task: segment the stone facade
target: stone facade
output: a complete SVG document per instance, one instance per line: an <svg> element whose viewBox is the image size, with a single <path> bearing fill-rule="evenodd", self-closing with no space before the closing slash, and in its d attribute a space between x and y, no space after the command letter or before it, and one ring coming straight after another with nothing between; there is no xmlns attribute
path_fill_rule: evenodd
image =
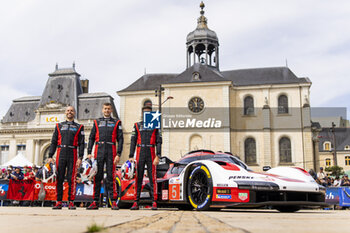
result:
<svg viewBox="0 0 350 233"><path fill-rule="evenodd" d="M350 170L350 128L335 128L333 129L324 127L319 134L319 143L318 147L319 153L319 163L321 167L328 167L336 165L334 159L334 142L336 143L337 165L341 167L346 171ZM333 130L335 131L333 135ZM335 141L333 140L335 136Z"/></svg>
<svg viewBox="0 0 350 233"><path fill-rule="evenodd" d="M0 154L0 165L15 157L18 153L22 153L26 156L28 160L37 165L41 165L48 155L48 151L56 123L60 122L65 120L65 108L69 105L74 105L77 111L76 118L76 122L84 125L85 133L85 141L88 142L89 135L94 119L102 116L101 110L103 103L107 102L112 103L114 108L113 98L109 95L105 93L88 93L87 80L80 80L80 76L75 70L74 65L73 68L57 69L52 73L51 72L42 96L28 97L24 97L13 100L13 103L7 113L2 120L0 124L0 145L1 149ZM118 117L117 112L113 111L113 116ZM85 94L83 91L81 81L85 87Z"/></svg>
<svg viewBox="0 0 350 233"><path fill-rule="evenodd" d="M259 169L266 165L273 166L285 165L313 168L313 147L309 106L305 104L303 96L309 96L310 84L254 86L244 87L236 87L229 82L216 82L218 83L172 84L163 84L164 92L161 98L165 99L168 95L174 97L161 107L168 109L175 108L187 108L188 101L194 96L198 96L202 98L207 108L229 109L224 117L230 122L229 127L218 132L202 132L194 130L190 132L179 132L171 129L163 131L163 144L162 148L163 154L174 160L178 159L191 150L203 148L218 151L229 151L238 155L244 160L244 140L250 136L256 140L256 147L257 163L250 165L254 168ZM127 159L130 139L133 123L141 120L141 111L144 101L149 100L156 104L158 100L154 95L154 91L134 91L130 92L118 92L122 105L120 112L121 119L123 123L125 142L124 146L123 159ZM279 139L283 136L290 138L292 144L291 148L292 160L289 164L279 163ZM290 102L290 114L277 114L277 98L282 93L287 95ZM252 96L255 101L255 115L243 115L243 100L246 95ZM266 96L269 103L269 108L263 110Z"/></svg>
<svg viewBox="0 0 350 233"><path fill-rule="evenodd" d="M155 95L154 89L160 86L164 89L161 96L163 101L170 96L173 97L162 105L163 116L175 109L181 108L184 114L191 114L197 117L204 114L211 109L218 109L221 121L225 122L220 130L208 129L204 131L200 129L182 130L175 128L169 128L163 129L163 142L162 149L163 155L175 160L192 150L199 149L207 149L217 151L227 151L238 155L246 163L245 139L251 138L255 140L255 148L256 162L248 163L253 169L261 170L263 166L299 166L307 169L314 168L313 137L311 126L309 101L311 81L307 78L298 78L286 67L259 68L242 70L219 71L218 40L215 32L209 30L202 6L201 15L198 19L198 28L187 36L187 67L181 74L146 74L128 87L118 92L121 104L120 115L123 123L125 140L124 151L122 156L124 160L128 157L130 138L133 123L141 119L141 108L146 100L151 100L156 111L158 99ZM290 161L280 162L280 141L283 137L290 139ZM205 104L204 110L200 113L193 114L188 107L189 101L194 97L199 97ZM281 95L287 96L287 113L278 113L279 105L278 100ZM248 95L253 99L254 111L246 115L244 101Z"/></svg>

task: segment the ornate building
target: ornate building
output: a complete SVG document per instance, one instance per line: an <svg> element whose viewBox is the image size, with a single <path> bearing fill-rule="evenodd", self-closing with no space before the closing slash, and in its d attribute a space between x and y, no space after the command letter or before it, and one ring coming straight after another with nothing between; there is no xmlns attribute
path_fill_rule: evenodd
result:
<svg viewBox="0 0 350 233"><path fill-rule="evenodd" d="M3 118L0 124L0 165L14 157L19 153L23 154L31 161L35 164L40 165L48 155L48 150L56 122L60 122L65 120L65 107L69 105L74 106L77 112L76 119L77 122L84 124L85 128L86 142L87 142L93 119L97 118L102 116L101 109L103 103L108 102L114 105L113 98L106 93L88 93L89 80L80 80L80 74L77 74L74 63L72 68L60 68L56 65L55 71L50 74L44 90L41 96L32 96L19 98L14 100L7 113ZM117 117L117 112L115 111L113 116Z"/></svg>
<svg viewBox="0 0 350 233"><path fill-rule="evenodd" d="M180 74L145 74L125 89L117 92L121 99L120 116L123 123L125 134L123 158L127 158L130 139L133 123L140 120L141 108L145 102L153 102L154 107L159 101L155 94L155 89L162 90L161 94L162 100L168 100L162 105L163 129L163 143L162 150L164 155L176 160L191 150L204 148L219 151L229 151L239 156L254 169L261 169L264 165L275 166L300 166L308 169L314 167L315 156L313 152L314 146L311 127L309 99L311 82L308 78L299 78L287 67L275 67L220 71L219 62L219 41L216 33L208 28L207 19L204 15L204 4L201 3L200 16L197 21L197 28L187 35L186 50L187 68ZM181 117L182 121L176 121L177 116ZM198 119L204 120L197 125ZM186 117L196 120L185 120ZM208 127L203 127L206 121Z"/></svg>
<svg viewBox="0 0 350 233"><path fill-rule="evenodd" d="M324 127L319 134L319 155L320 161L319 163L321 167L328 167L332 166L337 165L341 167L346 171L350 171L350 128L335 128L333 129ZM334 161L334 151L336 148L337 161ZM333 146L335 142L336 146ZM334 133L333 132L334 129Z"/></svg>

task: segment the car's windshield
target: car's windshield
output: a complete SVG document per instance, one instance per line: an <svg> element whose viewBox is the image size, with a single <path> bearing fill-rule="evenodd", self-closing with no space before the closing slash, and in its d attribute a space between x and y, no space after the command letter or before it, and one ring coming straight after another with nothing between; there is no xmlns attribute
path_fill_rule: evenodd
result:
<svg viewBox="0 0 350 233"><path fill-rule="evenodd" d="M173 174L179 174L187 164L188 164L195 161L202 160L222 161L223 162L232 163L241 167L245 169L246 170L251 171L251 169L239 159L233 156L225 154L205 154L205 155L185 157L177 161L171 172Z"/></svg>

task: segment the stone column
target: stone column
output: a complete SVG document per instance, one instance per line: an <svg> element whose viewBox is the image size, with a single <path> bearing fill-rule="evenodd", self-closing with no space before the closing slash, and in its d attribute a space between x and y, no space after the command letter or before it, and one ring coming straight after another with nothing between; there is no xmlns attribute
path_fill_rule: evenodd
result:
<svg viewBox="0 0 350 233"><path fill-rule="evenodd" d="M119 115L122 122L122 123L125 122L126 122L125 119L125 114L126 116L125 109L125 105L126 97L124 96L120 96L120 110Z"/></svg>
<svg viewBox="0 0 350 233"><path fill-rule="evenodd" d="M29 139L27 140L26 141L26 156L30 162L34 163L35 159L34 161L35 158L34 151L34 141L33 139Z"/></svg>
<svg viewBox="0 0 350 233"><path fill-rule="evenodd" d="M40 142L39 140L35 140L35 157L34 161L35 165L40 165L37 163L39 163L40 147Z"/></svg>
<svg viewBox="0 0 350 233"><path fill-rule="evenodd" d="M206 43L205 47L205 51L206 57L205 59L207 60L205 61L207 65L209 65L208 58L208 46Z"/></svg>
<svg viewBox="0 0 350 233"><path fill-rule="evenodd" d="M301 111L302 111L302 118L303 126L302 130L304 142L303 141L304 149L303 147L304 159L305 159L304 164L304 169L310 170L309 169L313 168L314 165L312 161L313 161L313 142L311 128L311 117L310 108L309 104L305 103Z"/></svg>
<svg viewBox="0 0 350 233"><path fill-rule="evenodd" d="M219 68L219 48L217 45L216 50L216 67Z"/></svg>
<svg viewBox="0 0 350 233"><path fill-rule="evenodd" d="M192 45L193 51L193 65L195 64L196 58L195 60L196 55L195 50L195 45Z"/></svg>
<svg viewBox="0 0 350 233"><path fill-rule="evenodd" d="M187 47L186 52L186 66L188 69L189 65L189 52Z"/></svg>
<svg viewBox="0 0 350 233"><path fill-rule="evenodd" d="M269 166L273 167L277 165L276 164L274 157L274 154L272 153L271 146L271 130L270 109L269 105L265 104L262 110L263 114L263 121L264 125L263 130L263 135L264 141L263 139L264 147L264 153L263 160L261 165L265 166Z"/></svg>
<svg viewBox="0 0 350 233"><path fill-rule="evenodd" d="M306 127L310 128L311 126L311 115L310 108L309 104L304 104L302 110L302 120L304 129Z"/></svg>
<svg viewBox="0 0 350 233"><path fill-rule="evenodd" d="M313 142L314 150L314 171L317 172L319 171L320 166L320 162L319 147L319 140L317 137L316 140L315 138Z"/></svg>
<svg viewBox="0 0 350 233"><path fill-rule="evenodd" d="M231 151L231 139L230 120L230 113L231 115L230 108L230 87L228 84L227 86L223 86L223 107L225 108L222 113L224 117L223 118L223 123L222 121L224 128L224 151Z"/></svg>
<svg viewBox="0 0 350 233"><path fill-rule="evenodd" d="M17 144L16 139L11 139L9 145L9 153L8 160L10 160L16 156L17 154Z"/></svg>

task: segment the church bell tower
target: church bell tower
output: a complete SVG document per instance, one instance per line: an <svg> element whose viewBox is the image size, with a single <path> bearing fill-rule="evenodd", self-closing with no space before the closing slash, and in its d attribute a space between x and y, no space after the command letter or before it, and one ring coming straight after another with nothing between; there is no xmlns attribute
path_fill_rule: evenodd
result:
<svg viewBox="0 0 350 233"><path fill-rule="evenodd" d="M219 47L218 38L215 32L209 29L207 25L207 19L204 15L204 9L205 5L202 1L200 4L201 11L200 12L200 16L197 21L197 27L194 31L190 32L187 36L187 43L186 41L187 49L187 69L196 63L200 63L206 65L219 69Z"/></svg>

